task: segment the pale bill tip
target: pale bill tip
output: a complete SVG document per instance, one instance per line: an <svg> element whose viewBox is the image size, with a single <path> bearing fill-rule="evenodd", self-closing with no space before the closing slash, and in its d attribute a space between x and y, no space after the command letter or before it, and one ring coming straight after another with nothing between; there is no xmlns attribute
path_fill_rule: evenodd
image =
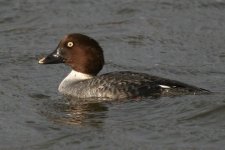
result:
<svg viewBox="0 0 225 150"><path fill-rule="evenodd" d="M45 59L45 57L44 57L38 61L39 64L43 64Z"/></svg>

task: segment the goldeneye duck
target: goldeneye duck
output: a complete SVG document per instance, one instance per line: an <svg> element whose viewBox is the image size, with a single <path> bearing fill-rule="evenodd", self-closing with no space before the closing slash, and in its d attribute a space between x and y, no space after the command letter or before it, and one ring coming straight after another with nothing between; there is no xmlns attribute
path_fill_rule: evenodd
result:
<svg viewBox="0 0 225 150"><path fill-rule="evenodd" d="M112 72L100 75L97 75L103 67L104 63L104 58L103 51L101 47L97 41L85 35L81 34L74 33L65 36L60 42L57 47L52 53L45 57L39 60L39 64L51 64L64 63L70 66L72 70L68 75L60 84L58 89L60 93L70 96L78 98L105 98L114 99L135 98L139 97L160 96L174 96L190 94L204 94L211 93L207 90L190 85L177 81L163 78L143 73L132 72L128 71Z"/></svg>

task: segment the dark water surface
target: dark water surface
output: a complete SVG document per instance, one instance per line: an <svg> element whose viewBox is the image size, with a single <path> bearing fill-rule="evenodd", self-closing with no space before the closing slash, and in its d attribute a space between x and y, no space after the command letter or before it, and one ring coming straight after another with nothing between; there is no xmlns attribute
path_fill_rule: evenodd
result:
<svg viewBox="0 0 225 150"><path fill-rule="evenodd" d="M225 141L225 6L225 0L126 0L122 1L116 0L98 0L94 1L82 0L17 0L0 0L0 65L1 69L0 78L0 150L27 149L59 150L64 149L171 149L224 149ZM132 100L106 103L70 102L66 101L57 91L58 83L69 73L69 68L63 65L37 65L37 59L53 50L64 35L73 32L86 34L98 40L105 51L105 58L107 63L101 73L118 70L130 70L143 72L181 81L214 91L216 94L208 95L175 97L173 98L165 97L157 99Z"/></svg>

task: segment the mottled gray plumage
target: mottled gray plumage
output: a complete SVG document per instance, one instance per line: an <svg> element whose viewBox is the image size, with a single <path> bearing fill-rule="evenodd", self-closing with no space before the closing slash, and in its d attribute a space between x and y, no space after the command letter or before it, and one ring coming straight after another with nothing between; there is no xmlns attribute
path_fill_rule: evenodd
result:
<svg viewBox="0 0 225 150"><path fill-rule="evenodd" d="M172 96L190 94L196 94L207 93L208 91L203 89L192 86L176 81L153 76L143 73L138 73L126 71L121 72L114 72L92 77L94 78L79 81L69 82L65 87L59 91L67 95L75 95L79 98L84 98L97 97L114 99L131 98L143 97L152 96ZM169 88L164 88L159 85L167 86Z"/></svg>

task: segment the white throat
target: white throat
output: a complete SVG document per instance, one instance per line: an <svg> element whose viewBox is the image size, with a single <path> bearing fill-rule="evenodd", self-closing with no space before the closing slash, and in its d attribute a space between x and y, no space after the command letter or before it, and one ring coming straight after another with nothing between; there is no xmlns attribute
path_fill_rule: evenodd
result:
<svg viewBox="0 0 225 150"><path fill-rule="evenodd" d="M83 73L75 71L76 70L72 70L67 76L60 84L58 90L61 92L68 88L70 88L70 86L74 83L79 81L93 78L93 76L88 74Z"/></svg>
<svg viewBox="0 0 225 150"><path fill-rule="evenodd" d="M76 70L72 70L65 79L71 80L75 80L79 81L80 80L84 80L88 79L93 78L93 76L88 74L83 73L75 71Z"/></svg>

